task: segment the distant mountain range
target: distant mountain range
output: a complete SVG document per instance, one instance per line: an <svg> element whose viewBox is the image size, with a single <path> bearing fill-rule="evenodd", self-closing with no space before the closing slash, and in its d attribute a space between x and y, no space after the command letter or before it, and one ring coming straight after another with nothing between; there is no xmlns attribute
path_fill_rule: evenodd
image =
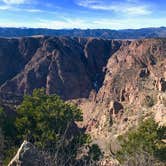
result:
<svg viewBox="0 0 166 166"><path fill-rule="evenodd" d="M57 36L61 36L80 37L97 37L105 39L133 39L152 38L162 38L166 37L166 27L152 28L132 29L117 30L105 29L88 29L84 30L80 29L63 29L57 30L53 29L33 28L5 28L1 27L0 30L0 37L18 37L29 36L40 35Z"/></svg>

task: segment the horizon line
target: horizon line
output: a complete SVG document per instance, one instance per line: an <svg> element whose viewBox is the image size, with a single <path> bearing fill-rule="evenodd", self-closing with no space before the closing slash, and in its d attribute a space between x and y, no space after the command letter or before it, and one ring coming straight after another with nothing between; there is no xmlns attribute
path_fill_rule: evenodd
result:
<svg viewBox="0 0 166 166"><path fill-rule="evenodd" d="M153 27L149 27L135 28L131 28L117 29L113 29L109 28L111 29L107 28L57 28L59 29L48 28L40 27L42 28L38 27L11 27L13 26L9 27L0 26L0 28L4 28L9 29L9 28L18 29L43 29L54 30L58 30L56 31L61 30L112 30L116 31L127 30L133 30L148 29L155 29L162 28L166 28L166 26Z"/></svg>

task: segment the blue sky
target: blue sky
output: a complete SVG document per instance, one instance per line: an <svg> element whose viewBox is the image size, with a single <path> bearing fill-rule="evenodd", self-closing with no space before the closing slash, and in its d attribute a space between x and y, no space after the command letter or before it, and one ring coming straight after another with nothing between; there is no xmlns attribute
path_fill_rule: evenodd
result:
<svg viewBox="0 0 166 166"><path fill-rule="evenodd" d="M68 29L73 28L80 28L84 29L91 28L123 29L134 28L155 27L166 26L166 0L0 0L0 26L5 27L23 27L46 28L59 29L64 28Z"/></svg>

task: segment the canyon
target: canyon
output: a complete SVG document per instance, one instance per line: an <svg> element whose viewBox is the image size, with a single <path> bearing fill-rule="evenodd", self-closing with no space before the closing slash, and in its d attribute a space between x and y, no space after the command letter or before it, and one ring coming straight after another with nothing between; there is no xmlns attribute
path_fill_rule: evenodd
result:
<svg viewBox="0 0 166 166"><path fill-rule="evenodd" d="M23 95L32 93L35 88L45 88L47 94L57 94L64 100L68 102L72 102L79 106L83 112L84 119L83 123L78 125L85 127L87 132L92 136L94 142L98 144L106 154L117 152L118 146L117 137L138 124L141 119L145 119L153 114L156 121L163 125L166 124L166 45L166 38L150 39L128 40L113 40L97 38L63 37L37 36L31 37L13 38L0 38L0 102L5 105L17 96L17 103L21 102Z"/></svg>

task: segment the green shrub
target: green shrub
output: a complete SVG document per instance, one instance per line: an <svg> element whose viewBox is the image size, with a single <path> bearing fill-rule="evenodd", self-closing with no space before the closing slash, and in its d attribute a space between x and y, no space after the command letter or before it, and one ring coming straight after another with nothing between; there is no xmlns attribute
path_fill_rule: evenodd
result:
<svg viewBox="0 0 166 166"><path fill-rule="evenodd" d="M166 160L166 145L163 141L166 137L166 127L159 127L157 123L156 124L152 118L150 118L140 124L140 125L136 130L132 130L127 133L123 136L119 136L119 140L121 143L121 150L117 153L117 157L120 162L132 161L135 165L139 165L143 161L142 166L143 164L147 165L146 161L151 160L165 162ZM140 163L139 164L135 164L138 163Z"/></svg>
<svg viewBox="0 0 166 166"><path fill-rule="evenodd" d="M0 126L4 135L7 139L11 139L11 138L15 137L16 133L16 129L14 124L15 120L15 117L13 116L8 116L4 109L1 107L0 108Z"/></svg>
<svg viewBox="0 0 166 166"><path fill-rule="evenodd" d="M7 165L10 160L13 156L17 146L16 145L17 140L16 135L17 137L17 132L15 126L15 116L13 116L7 115L7 114L3 108L1 106L0 109L0 124L1 130L3 137L3 139L0 138L1 142L2 144L3 142L3 151L1 151L1 155L3 160L4 160L4 164Z"/></svg>
<svg viewBox="0 0 166 166"><path fill-rule="evenodd" d="M4 136L0 127L0 161L1 161L3 157L4 145Z"/></svg>
<svg viewBox="0 0 166 166"><path fill-rule="evenodd" d="M38 147L46 150L56 154L59 158L63 156L64 158L70 157L74 158L76 155L78 147L86 143L88 137L77 128L75 123L83 120L82 114L80 109L79 109L74 105L65 102L61 100L58 96L54 95L46 95L43 88L38 90L34 90L32 96L25 96L23 101L17 111L17 116L15 124L18 131L18 139L22 140L26 140L33 143Z"/></svg>
<svg viewBox="0 0 166 166"><path fill-rule="evenodd" d="M44 93L44 89L39 89L41 90L34 90L32 96L26 96L25 95L24 100L18 109L17 112L18 115L16 119L16 124L15 122L18 132L18 137L22 139L22 140L25 139L37 145L47 146L52 145L57 142L60 137L71 128L75 121L82 121L82 114L80 110L75 106L64 102L57 96L55 95L51 95L49 96Z"/></svg>
<svg viewBox="0 0 166 166"><path fill-rule="evenodd" d="M102 155L102 153L98 145L97 144L93 144L89 149L88 156L94 161L99 161Z"/></svg>
<svg viewBox="0 0 166 166"><path fill-rule="evenodd" d="M5 112L1 108L0 113L0 125L4 134L6 143L4 151L4 159L5 163L9 162L20 145L24 139L34 144L40 150L48 152L55 161L55 165L64 165L65 162L72 164L76 163L76 158L78 151L81 146L88 145L91 141L90 136L86 134L81 130L77 126L75 122L83 121L82 111L74 105L67 103L63 101L56 95L47 95L43 89L37 89L39 90L34 90L33 94L24 96L24 100L17 110L17 117L12 118L10 119ZM96 160L97 155L93 156Z"/></svg>

